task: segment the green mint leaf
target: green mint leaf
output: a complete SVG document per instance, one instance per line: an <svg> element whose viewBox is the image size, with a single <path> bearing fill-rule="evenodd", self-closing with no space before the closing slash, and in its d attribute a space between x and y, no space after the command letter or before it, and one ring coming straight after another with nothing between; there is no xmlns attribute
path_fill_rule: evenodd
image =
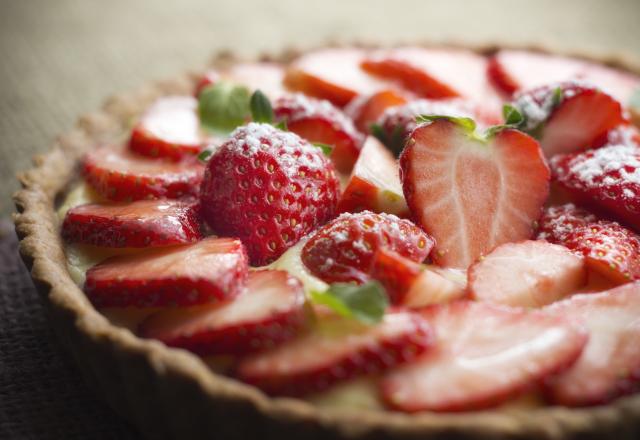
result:
<svg viewBox="0 0 640 440"><path fill-rule="evenodd" d="M466 117L456 117L444 115L420 115L416 117L416 122L421 123L428 122L432 122L441 119L445 119L455 123L467 131L472 133L475 131L476 125L475 121L473 119Z"/></svg>
<svg viewBox="0 0 640 440"><path fill-rule="evenodd" d="M288 131L287 123L286 120L283 120L274 125L274 127L282 131Z"/></svg>
<svg viewBox="0 0 640 440"><path fill-rule="evenodd" d="M254 122L272 124L274 117L274 113L269 99L262 91L258 89L252 95L250 99L250 107L252 118Z"/></svg>
<svg viewBox="0 0 640 440"><path fill-rule="evenodd" d="M217 133L229 133L237 127L244 124L250 115L249 106L250 98L248 89L243 86L239 86L226 82L221 81L204 89L199 96L198 111L201 124L205 129Z"/></svg>
<svg viewBox="0 0 640 440"><path fill-rule="evenodd" d="M629 107L639 110L640 110L640 88L639 86L632 94L629 100Z"/></svg>
<svg viewBox="0 0 640 440"><path fill-rule="evenodd" d="M317 142L314 142L313 145L321 149L325 156L330 156L333 150L333 146L331 145L326 144Z"/></svg>
<svg viewBox="0 0 640 440"><path fill-rule="evenodd" d="M503 116L505 121L505 125L512 126L516 126L520 124L524 121L524 117L518 109L513 106L509 104L505 104L503 107Z"/></svg>
<svg viewBox="0 0 640 440"><path fill-rule="evenodd" d="M197 159L201 162L207 162L210 157L213 153L213 151L206 149L204 150L198 154Z"/></svg>
<svg viewBox="0 0 640 440"><path fill-rule="evenodd" d="M361 285L349 283L334 283L325 292L311 291L311 298L313 302L327 306L342 316L355 319L366 324L375 324L381 320L389 303L384 287L378 281L371 281Z"/></svg>

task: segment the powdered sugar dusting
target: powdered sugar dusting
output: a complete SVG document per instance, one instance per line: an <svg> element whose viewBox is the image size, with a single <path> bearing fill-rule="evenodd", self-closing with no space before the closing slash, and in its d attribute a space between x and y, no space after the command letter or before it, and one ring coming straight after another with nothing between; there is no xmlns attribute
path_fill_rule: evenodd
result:
<svg viewBox="0 0 640 440"><path fill-rule="evenodd" d="M569 173L576 183L584 188L605 188L617 185L625 185L625 195L632 197L640 190L640 149L634 146L626 145L613 145L577 155L567 162Z"/></svg>

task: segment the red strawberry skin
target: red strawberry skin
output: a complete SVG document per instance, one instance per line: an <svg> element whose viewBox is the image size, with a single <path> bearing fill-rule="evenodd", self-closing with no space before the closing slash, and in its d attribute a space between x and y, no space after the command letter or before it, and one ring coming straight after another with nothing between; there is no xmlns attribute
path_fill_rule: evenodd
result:
<svg viewBox="0 0 640 440"><path fill-rule="evenodd" d="M633 125L629 124L623 124L610 130L599 138L595 140L591 147L592 148L598 148L604 146L621 145L634 146L640 148L640 130Z"/></svg>
<svg viewBox="0 0 640 440"><path fill-rule="evenodd" d="M514 98L514 106L518 108L525 117L525 124L524 129L539 139L541 146L547 157L552 157L557 154L568 153L584 149L596 142L610 130L626 122L622 107L614 98L591 85L573 81L546 85L518 93Z"/></svg>
<svg viewBox="0 0 640 440"><path fill-rule="evenodd" d="M283 97L274 102L274 112L276 120L286 122L287 129L295 133L313 143L323 143L333 147L330 157L338 171L347 173L351 171L358 157L364 141L364 136L356 129L351 120L340 110L327 101L306 97L300 93Z"/></svg>
<svg viewBox="0 0 640 440"><path fill-rule="evenodd" d="M539 311L532 312L519 308L513 308L463 300L429 307L422 310L421 315L434 326L437 340L433 348L413 362L395 369L387 374L381 382L382 397L391 408L406 412L432 411L443 412L469 411L494 407L535 386L544 379L565 370L576 361L587 341L588 336L584 329L561 317L550 316Z"/></svg>
<svg viewBox="0 0 640 440"><path fill-rule="evenodd" d="M378 249L385 247L417 262L422 262L429 254L434 244L433 240L419 228L411 222L389 214L377 214L367 211L354 214L343 214L315 232L304 245L301 255L302 262L313 274L327 282L354 282L363 283L371 279L369 274L375 253Z"/></svg>
<svg viewBox="0 0 640 440"><path fill-rule="evenodd" d="M196 85L195 91L194 92L194 96L197 98L203 90L207 87L216 84L220 79L220 75L217 71L213 70L208 70L210 71L205 72Z"/></svg>
<svg viewBox="0 0 640 440"><path fill-rule="evenodd" d="M466 130L453 122L443 119L421 125L413 131L400 158L401 177L405 198L416 222L435 239L436 245L431 257L442 266L465 269L477 259L503 243L531 238L534 223L539 217L549 192L549 171L539 146L535 140L521 132L511 129L502 130L489 140L483 141L472 138Z"/></svg>
<svg viewBox="0 0 640 440"><path fill-rule="evenodd" d="M573 198L578 203L584 205L598 212L603 212L640 231L640 147L620 144L603 147L599 149L557 157L552 160L551 165L555 179Z"/></svg>
<svg viewBox="0 0 640 440"><path fill-rule="evenodd" d="M87 271L84 290L91 302L98 307L145 307L188 306L224 300L236 296L243 288L246 280L248 268L247 258L243 247L239 240L212 237L193 244L156 249L145 253L113 257L93 267Z"/></svg>
<svg viewBox="0 0 640 440"><path fill-rule="evenodd" d="M127 151L120 150L109 147L101 147L86 154L82 163L82 173L87 183L102 196L113 201L129 201L145 199L166 198L178 198L197 195L198 190L202 179L204 167L194 159L177 163L165 160L146 158Z"/></svg>
<svg viewBox="0 0 640 440"><path fill-rule="evenodd" d="M149 317L140 325L139 332L144 337L157 339L172 347L183 348L202 355L218 355L225 354L240 355L273 347L294 337L307 322L308 314L305 304L305 294L301 283L295 278L282 271L261 270L249 272L246 286L241 293L231 300L218 304L200 306L196 307L164 310Z"/></svg>
<svg viewBox="0 0 640 440"><path fill-rule="evenodd" d="M385 248L380 248L374 255L371 272L372 278L378 281L383 285L392 304L401 304L417 278L423 270L422 266L410 259L403 257L396 252L390 251Z"/></svg>
<svg viewBox="0 0 640 440"><path fill-rule="evenodd" d="M198 206L193 203L171 200L142 200L123 205L119 204L87 204L74 207L67 212L62 227L62 236L66 241L105 247L128 248L156 247L194 242L202 238L199 219Z"/></svg>
<svg viewBox="0 0 640 440"><path fill-rule="evenodd" d="M189 156L197 155L202 149L206 141L205 137L200 133L199 120L197 112L197 101L191 96L173 96L159 99L147 111L133 128L129 142L129 148L142 155L153 157L164 157L179 161Z"/></svg>
<svg viewBox="0 0 640 440"><path fill-rule="evenodd" d="M570 406L587 406L605 404L620 396L640 391L640 328L637 323L640 312L640 282L623 284L625 285L604 292L578 295L548 307L546 313L578 320L584 324L591 333L588 343L578 361L567 371L548 380L546 386L546 394L551 403Z"/></svg>
<svg viewBox="0 0 640 440"><path fill-rule="evenodd" d="M264 265L273 261L305 235L324 223L334 216L339 193L339 183L332 163L325 157L320 149L310 144L293 133L280 131L270 125L252 123L235 130L230 139L222 145L210 159L207 165L200 195L203 217L212 229L222 235L239 237L246 246L252 265Z"/></svg>
<svg viewBox="0 0 640 440"><path fill-rule="evenodd" d="M383 90L372 94L359 96L350 102L345 109L345 113L353 120L356 127L361 133L369 133L371 124L375 123L384 112L390 108L403 105L407 103L407 98L399 92L392 90Z"/></svg>
<svg viewBox="0 0 640 440"><path fill-rule="evenodd" d="M557 206L553 206L546 208L538 223L537 239L548 241L552 243L561 244L566 241L577 227L587 226L598 221L598 217L586 210L569 203Z"/></svg>
<svg viewBox="0 0 640 440"><path fill-rule="evenodd" d="M341 318L325 318L318 324L323 329L315 329L308 333L273 350L250 356L240 361L236 371L236 376L243 381L255 386L272 395L284 395L299 396L326 389L335 383L366 374L374 374L412 360L429 348L434 339L429 324L418 315L402 311L391 311L386 313L382 321L376 325L366 326Z"/></svg>

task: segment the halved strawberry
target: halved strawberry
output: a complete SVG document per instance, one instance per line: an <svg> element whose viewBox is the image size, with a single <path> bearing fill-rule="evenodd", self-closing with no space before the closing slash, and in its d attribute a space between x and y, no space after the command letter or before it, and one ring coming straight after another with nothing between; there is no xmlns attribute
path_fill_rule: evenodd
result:
<svg viewBox="0 0 640 440"><path fill-rule="evenodd" d="M196 243L165 248L157 248L144 253L112 257L93 267L87 271L84 290L91 302L98 307L132 307L185 306L209 303L232 298L244 288L248 269L247 257L241 242L235 239L210 237Z"/></svg>
<svg viewBox="0 0 640 440"><path fill-rule="evenodd" d="M416 314L400 311L387 312L380 323L370 326L362 325L356 321L333 317L324 317L312 331L272 350L257 354L241 360L235 374L243 381L256 386L273 395L301 395L325 389L338 382L361 375L380 372L413 359L430 347L433 337L429 324Z"/></svg>
<svg viewBox="0 0 640 440"><path fill-rule="evenodd" d="M62 227L62 237L68 241L106 247L156 247L197 241L202 238L200 227L198 208L197 204L171 200L142 200L126 204L87 204L74 207L67 212Z"/></svg>
<svg viewBox="0 0 640 440"><path fill-rule="evenodd" d="M591 145L612 129L626 122L620 103L604 92L588 84L574 81L544 85L538 88L525 90L515 95L513 104L523 114L525 121L522 128L537 138L546 156L551 157L557 154L567 153L584 149Z"/></svg>
<svg viewBox="0 0 640 440"><path fill-rule="evenodd" d="M498 247L481 260L469 268L469 289L471 297L477 300L512 306L539 307L549 304L575 292L587 283L587 274L583 258L574 254L565 247L542 241L525 241L516 243L507 243Z"/></svg>
<svg viewBox="0 0 640 440"><path fill-rule="evenodd" d="M338 106L343 106L359 95L372 93L380 90L389 88L388 84L369 75L359 66L367 51L353 48L331 48L309 52L301 56L292 62L287 70L284 82L288 88L317 98L326 99Z"/></svg>
<svg viewBox="0 0 640 440"><path fill-rule="evenodd" d="M454 117L466 117L473 118L475 117L473 105L465 100L459 99L443 99L439 100L419 99L410 102L404 105L388 109L383 113L377 121L374 134L397 156L401 153L405 146L406 141L413 130L418 126L417 117L423 115L442 115Z"/></svg>
<svg viewBox="0 0 640 440"><path fill-rule="evenodd" d="M129 201L142 199L163 198L177 198L197 195L200 183L203 175L204 167L195 160L187 160L177 163L172 161L146 158L125 150L121 150L108 147L100 147L86 154L83 160L83 175L88 184L102 196L113 201Z"/></svg>
<svg viewBox="0 0 640 440"><path fill-rule="evenodd" d="M410 47L402 47L393 49L377 51L372 53L363 61L362 65L365 70L386 79L400 82L403 86L421 96L436 99L461 97L469 99L481 105L488 114L500 115L501 99L488 80L486 75L487 65L486 58L473 52L460 49L445 49Z"/></svg>
<svg viewBox="0 0 640 440"><path fill-rule="evenodd" d="M338 171L346 173L350 172L360 153L365 137L357 131L351 120L339 109L327 101L307 97L301 94L295 94L282 97L274 102L274 112L276 120L286 122L287 129L295 133L313 143L321 143L331 145L332 149L330 157Z"/></svg>
<svg viewBox="0 0 640 440"><path fill-rule="evenodd" d="M417 262L421 262L425 260L433 246L433 240L419 228L411 222L389 214L377 214L367 211L354 214L344 213L315 232L304 245L301 255L302 262L316 276L327 282L355 282L364 283L370 279L369 273L375 252L380 248L385 247Z"/></svg>
<svg viewBox="0 0 640 440"><path fill-rule="evenodd" d="M361 133L369 133L371 125L376 122L379 118L387 109L408 103L405 94L392 90L383 90L371 94L359 96L352 100L345 109L345 113L353 120L356 127Z"/></svg>
<svg viewBox="0 0 640 440"><path fill-rule="evenodd" d="M606 146L598 149L556 157L552 160L551 165L555 179L558 183L576 202L599 212L604 212L640 231L640 147L633 145L626 145L621 144Z"/></svg>
<svg viewBox="0 0 640 440"><path fill-rule="evenodd" d="M251 123L235 130L230 137L211 157L208 162L200 196L203 217L212 229L220 234L238 237L243 240L253 265L265 265L275 260L304 236L323 224L334 216L339 192L339 184L333 165L322 151L294 133L281 131L268 124Z"/></svg>
<svg viewBox="0 0 640 440"><path fill-rule="evenodd" d="M505 129L486 139L482 139L457 123L443 118L421 125L413 131L400 158L401 178L407 203L415 219L437 242L431 257L440 265L465 269L478 258L502 243L531 238L534 222L540 215L549 191L549 171L538 144L534 139L517 130Z"/></svg>
<svg viewBox="0 0 640 440"><path fill-rule="evenodd" d="M155 102L145 113L134 127L129 140L129 148L142 155L153 157L167 157L179 162L185 157L197 155L202 149L207 139L200 130L200 124L197 112L197 102L195 98L188 96L172 96L161 98Z"/></svg>
<svg viewBox="0 0 640 440"><path fill-rule="evenodd" d="M587 334L583 329L560 317L551 316L538 311L531 312L520 309L468 301L457 301L452 303L432 306L423 310L422 316L433 325L436 333L436 345L415 361L392 371L381 381L382 397L392 408L408 412L427 411L462 411L493 407L532 387L541 380L570 366L580 354L588 338Z"/></svg>
<svg viewBox="0 0 640 440"><path fill-rule="evenodd" d="M552 83L578 79L587 81L594 84L609 93L624 105L628 105L631 94L640 87L640 78L636 75L599 64L592 63L587 61L569 57L517 50L501 50L491 57L489 64L489 75L496 85L509 95L519 90L537 87Z"/></svg>
<svg viewBox="0 0 640 440"><path fill-rule="evenodd" d="M210 70L206 72L199 81L196 87L195 96L197 97L204 88L221 81L230 82L239 85L244 85L252 92L259 89L273 100L284 94L286 90L283 83L285 71L283 64L273 62L261 61L259 62L243 62L235 63L225 69L219 70Z"/></svg>
<svg viewBox="0 0 640 440"><path fill-rule="evenodd" d="M446 277L435 271L385 248L380 248L376 253L373 260L371 271L371 278L379 281L385 288L391 303L398 304L413 308L420 308L432 304L451 301L460 298L465 295L465 286Z"/></svg>
<svg viewBox="0 0 640 440"><path fill-rule="evenodd" d="M604 404L619 396L632 393L640 390L640 329L638 322L640 314L640 282L626 284L606 292L577 295L549 307L545 310L550 314L579 320L585 324L590 333L589 340L582 354L572 368L560 375L550 378L547 385L547 395L553 403L571 406L582 406Z"/></svg>
<svg viewBox="0 0 640 440"><path fill-rule="evenodd" d="M283 271L262 270L249 273L246 286L242 292L231 300L218 304L166 310L155 314L146 319L139 328L140 334L144 337L157 339L172 347L184 348L202 355L221 354L242 354L269 348L292 338L306 322L305 295L302 285L297 279Z"/></svg>
<svg viewBox="0 0 640 440"><path fill-rule="evenodd" d="M640 279L640 236L614 222L600 220L594 215L583 209L577 208L572 203L560 206L548 208L541 218L537 238L562 245L585 257L587 268L601 275L611 282L622 283L635 279Z"/></svg>
<svg viewBox="0 0 640 440"><path fill-rule="evenodd" d="M346 186L338 203L338 212L358 212L366 210L379 213L384 212L402 217L406 217L409 213L403 193L399 177L399 167L397 162L391 154L376 138L368 136Z"/></svg>
<svg viewBox="0 0 640 440"><path fill-rule="evenodd" d="M409 308L420 309L426 306L450 302L454 300L461 299L467 296L467 288L466 277L463 271L449 269L445 269L434 266L429 266L418 275L403 299L402 305Z"/></svg>

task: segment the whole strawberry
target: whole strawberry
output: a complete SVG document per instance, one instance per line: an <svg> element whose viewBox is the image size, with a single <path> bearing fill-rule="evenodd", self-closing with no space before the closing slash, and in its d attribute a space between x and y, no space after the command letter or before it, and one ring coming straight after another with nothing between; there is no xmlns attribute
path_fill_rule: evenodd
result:
<svg viewBox="0 0 640 440"><path fill-rule="evenodd" d="M339 192L339 183L332 163L323 155L322 151L293 133L282 131L268 124L251 123L235 130L210 159L206 168L200 196L203 218L216 233L240 238L247 249L251 264L264 265L276 259L303 236L334 216Z"/></svg>

